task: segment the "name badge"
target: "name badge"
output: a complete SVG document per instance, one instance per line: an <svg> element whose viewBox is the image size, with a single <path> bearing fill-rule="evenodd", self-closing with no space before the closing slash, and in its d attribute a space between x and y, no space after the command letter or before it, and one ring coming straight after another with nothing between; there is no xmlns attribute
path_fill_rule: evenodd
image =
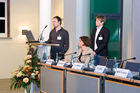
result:
<svg viewBox="0 0 140 93"><path fill-rule="evenodd" d="M117 68L115 74L115 76L119 77L128 78L132 78L132 72L131 74L130 70L126 69L123 69Z"/></svg>
<svg viewBox="0 0 140 93"><path fill-rule="evenodd" d="M101 36L100 35L99 40L103 40L103 37Z"/></svg>
<svg viewBox="0 0 140 93"><path fill-rule="evenodd" d="M107 67L106 66L98 65L95 67L95 71L93 72L100 73L105 73L107 69Z"/></svg>
<svg viewBox="0 0 140 93"><path fill-rule="evenodd" d="M57 66L64 67L66 66L66 62L62 61L59 61L57 64Z"/></svg>
<svg viewBox="0 0 140 93"><path fill-rule="evenodd" d="M48 59L46 62L47 65L53 65L51 64L55 61L52 59Z"/></svg>
<svg viewBox="0 0 140 93"><path fill-rule="evenodd" d="M63 38L61 36L57 36L57 40L61 40Z"/></svg>
<svg viewBox="0 0 140 93"><path fill-rule="evenodd" d="M72 67L73 69L77 69L82 70L85 68L85 64L81 63L74 63Z"/></svg>

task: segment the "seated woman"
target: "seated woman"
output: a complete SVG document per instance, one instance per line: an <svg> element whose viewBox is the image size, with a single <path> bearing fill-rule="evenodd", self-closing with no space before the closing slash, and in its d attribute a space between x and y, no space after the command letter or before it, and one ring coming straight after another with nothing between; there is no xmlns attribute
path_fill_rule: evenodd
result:
<svg viewBox="0 0 140 93"><path fill-rule="evenodd" d="M91 59L89 58L94 59L93 51L90 47L91 43L90 39L86 36L81 36L78 43L79 48L78 53L79 59L78 57L78 62L84 63L86 66L87 68L88 66L88 64L90 60Z"/></svg>

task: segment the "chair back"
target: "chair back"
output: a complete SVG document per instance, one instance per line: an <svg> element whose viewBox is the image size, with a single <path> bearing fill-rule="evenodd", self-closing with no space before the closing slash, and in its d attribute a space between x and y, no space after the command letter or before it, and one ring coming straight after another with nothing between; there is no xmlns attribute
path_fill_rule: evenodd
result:
<svg viewBox="0 0 140 93"><path fill-rule="evenodd" d="M108 59L102 56L98 56L98 60L97 65L101 65L106 66L106 64L108 60Z"/></svg>
<svg viewBox="0 0 140 93"><path fill-rule="evenodd" d="M140 67L140 63L132 62L126 62L126 64L125 69L129 69L131 71L139 72Z"/></svg>
<svg viewBox="0 0 140 93"><path fill-rule="evenodd" d="M113 68L114 64L115 64L114 59L109 59L107 62L106 67L111 68ZM119 68L120 66L121 61L117 60L117 63L119 63L118 66Z"/></svg>

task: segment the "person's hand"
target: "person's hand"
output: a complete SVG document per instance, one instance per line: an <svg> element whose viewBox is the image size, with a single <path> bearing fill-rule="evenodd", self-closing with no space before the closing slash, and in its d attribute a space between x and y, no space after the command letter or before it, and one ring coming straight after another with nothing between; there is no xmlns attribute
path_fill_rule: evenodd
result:
<svg viewBox="0 0 140 93"><path fill-rule="evenodd" d="M96 52L95 51L93 52L94 56L96 56Z"/></svg>

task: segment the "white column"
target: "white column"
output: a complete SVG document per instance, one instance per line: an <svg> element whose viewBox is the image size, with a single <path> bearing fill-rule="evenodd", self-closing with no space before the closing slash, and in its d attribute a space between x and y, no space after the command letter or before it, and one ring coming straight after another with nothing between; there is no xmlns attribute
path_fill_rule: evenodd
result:
<svg viewBox="0 0 140 93"><path fill-rule="evenodd" d="M43 36L44 40L47 40L49 36L49 34L51 30L51 0L40 0L40 32L42 32L45 26L48 25L48 26L43 33Z"/></svg>
<svg viewBox="0 0 140 93"><path fill-rule="evenodd" d="M40 34L43 30L43 34L42 34L44 42L45 41L47 41L49 37L49 34L51 30L51 0L40 0ZM50 55L50 47L47 46L47 50L45 49L43 48L45 47L41 47L38 49L40 49L39 53L40 51L39 55L42 56L44 55L42 55L45 50L47 53L46 57L47 56ZM45 26L47 25L48 25L46 29Z"/></svg>
<svg viewBox="0 0 140 93"><path fill-rule="evenodd" d="M69 44L70 42L69 46L70 44L69 51L67 52L71 52L75 51L76 45L75 46L76 42L76 0L64 0L64 28L68 30L69 34Z"/></svg>
<svg viewBox="0 0 140 93"><path fill-rule="evenodd" d="M90 0L76 0L76 46L78 46L79 37L84 36L89 36L90 34Z"/></svg>
<svg viewBox="0 0 140 93"><path fill-rule="evenodd" d="M133 31L132 29L133 34L130 35L132 36L128 38L132 38L132 56L136 56L136 62L139 62L140 64L140 42L139 44L140 30L139 32L140 28L140 12L139 11L140 7L139 3L140 5L140 0L133 0L132 2L133 6L132 10L133 8L132 13L133 14L132 17L133 22L132 20Z"/></svg>
<svg viewBox="0 0 140 93"><path fill-rule="evenodd" d="M90 15L89 17L90 11L90 0L64 0L64 28L65 28L69 31L70 39L70 47L69 52L72 52L77 51L78 47L78 43L79 37L84 35L89 36L90 22Z"/></svg>
<svg viewBox="0 0 140 93"><path fill-rule="evenodd" d="M122 39L122 59L131 58L132 56L132 38L133 40L132 36L133 32L132 34L132 8L133 10L132 4L133 4L132 0L124 0L123 3L123 32L122 36L123 34Z"/></svg>

